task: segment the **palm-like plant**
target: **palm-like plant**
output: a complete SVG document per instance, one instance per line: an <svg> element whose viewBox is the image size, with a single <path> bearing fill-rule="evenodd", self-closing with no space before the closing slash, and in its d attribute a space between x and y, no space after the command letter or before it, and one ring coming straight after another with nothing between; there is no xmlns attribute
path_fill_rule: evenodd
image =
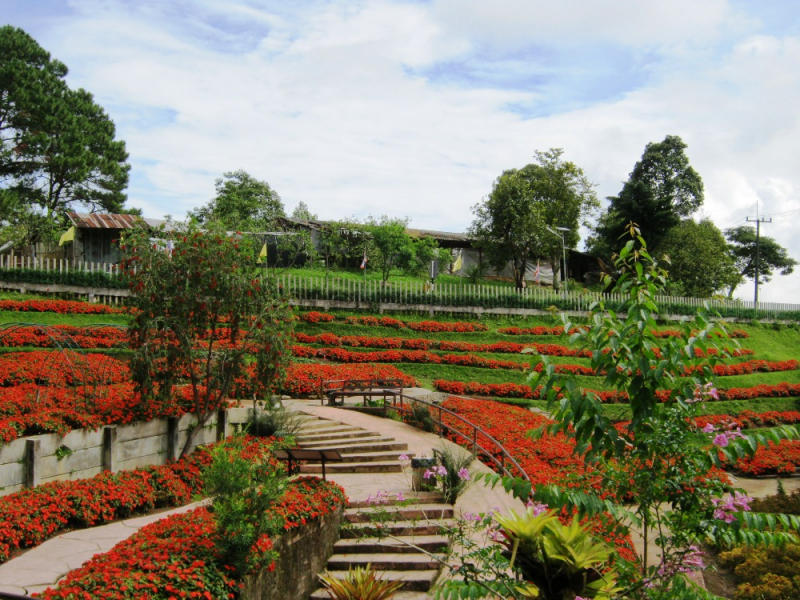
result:
<svg viewBox="0 0 800 600"><path fill-rule="evenodd" d="M403 585L403 581L389 581L381 580L372 569L370 563L364 567L357 567L348 571L344 579L334 578L328 571L319 577L333 600L389 600Z"/></svg>

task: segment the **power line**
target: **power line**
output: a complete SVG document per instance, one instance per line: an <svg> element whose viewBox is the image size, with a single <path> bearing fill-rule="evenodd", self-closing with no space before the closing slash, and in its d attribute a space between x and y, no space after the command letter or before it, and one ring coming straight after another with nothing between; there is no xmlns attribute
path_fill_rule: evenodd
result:
<svg viewBox="0 0 800 600"><path fill-rule="evenodd" d="M771 223L773 218L759 217L758 214L755 218L749 217L745 218L747 222L756 222L756 251L755 274L755 278L754 282L755 286L754 301L754 309L757 310L758 306L759 279L760 245L760 227L761 223Z"/></svg>

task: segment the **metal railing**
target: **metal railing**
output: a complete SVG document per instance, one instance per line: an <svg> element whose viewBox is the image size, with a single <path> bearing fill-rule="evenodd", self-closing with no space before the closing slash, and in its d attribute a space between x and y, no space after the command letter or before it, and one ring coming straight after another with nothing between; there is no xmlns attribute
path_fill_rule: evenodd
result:
<svg viewBox="0 0 800 600"><path fill-rule="evenodd" d="M411 403L418 403L428 407L428 411L438 428L438 435L443 438L445 430L458 437L466 440L467 444L458 444L472 449L472 453L477 456L481 453L490 459L503 475L512 476L519 476L531 483L530 477L499 441L490 435L480 427L457 413L442 406L403 394L400 394L392 399L391 408L401 413L412 413L414 409L405 407L406 402ZM444 421L444 414L466 425L471 431L471 435L460 430L450 425ZM494 453L479 443L480 435L494 445ZM507 465L507 463L517 471L515 474ZM388 406L384 402L384 417ZM438 420L434 417L434 413L438 416ZM499 453L499 459L494 455Z"/></svg>

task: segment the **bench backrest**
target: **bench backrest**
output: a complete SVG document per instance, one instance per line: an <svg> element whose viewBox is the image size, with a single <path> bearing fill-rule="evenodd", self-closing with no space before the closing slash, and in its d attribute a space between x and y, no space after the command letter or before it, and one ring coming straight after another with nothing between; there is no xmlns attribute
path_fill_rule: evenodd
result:
<svg viewBox="0 0 800 600"><path fill-rule="evenodd" d="M324 381L323 384L326 391L340 390L347 391L363 390L382 389L392 389L402 392L403 388L403 381L399 379L350 379L346 380L334 380Z"/></svg>

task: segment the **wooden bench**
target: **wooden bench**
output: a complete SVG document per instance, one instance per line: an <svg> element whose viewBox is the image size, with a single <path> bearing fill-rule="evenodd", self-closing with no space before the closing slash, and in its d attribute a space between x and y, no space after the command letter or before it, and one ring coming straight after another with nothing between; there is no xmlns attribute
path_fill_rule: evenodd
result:
<svg viewBox="0 0 800 600"><path fill-rule="evenodd" d="M287 470L289 475L292 475L295 470L299 470L299 461L321 463L323 480L326 480L326 462L344 462L341 453L337 450L296 449L279 449L274 451L274 456L279 460L287 462Z"/></svg>
<svg viewBox="0 0 800 600"><path fill-rule="evenodd" d="M322 405L326 396L329 406L343 406L346 397L363 397L363 402L366 407L369 398L380 397L385 401L389 398L394 398L403 394L403 382L399 379L353 379L349 380L331 380L323 382L325 389L325 396L321 401Z"/></svg>

